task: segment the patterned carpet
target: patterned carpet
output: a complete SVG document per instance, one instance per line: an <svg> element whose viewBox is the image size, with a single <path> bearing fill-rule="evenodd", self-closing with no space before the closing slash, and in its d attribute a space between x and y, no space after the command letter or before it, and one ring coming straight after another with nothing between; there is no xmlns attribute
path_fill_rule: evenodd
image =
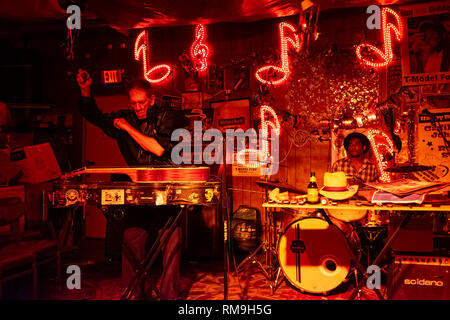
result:
<svg viewBox="0 0 450 320"><path fill-rule="evenodd" d="M63 268L62 272L64 289L57 291L54 266L49 266L45 269L40 270L39 294L38 299L45 300L119 300L124 291L121 281L121 261L108 262L105 257L102 241L88 243L75 255L65 256L63 260ZM256 264L247 263L240 271L239 275L235 274L234 259L231 259L230 270L228 277L228 300L348 300L353 291L355 281L353 276L349 276L347 281L342 283L334 290L327 295L303 293L292 285L286 280L281 281L277 289L273 293L268 280ZM224 300L224 266L223 259L217 258L195 258L183 256L181 268L180 300ZM31 291L31 277L26 277L3 286L3 299L32 299ZM81 289L68 290L65 284L68 276L65 271L67 266L73 264L79 265L81 269ZM161 264L158 260L151 271L151 281L159 286L158 280L161 270ZM361 293L360 300L377 300L374 291L364 288ZM237 264L246 256L237 256ZM157 299L156 293L148 299ZM382 285L381 292L385 295L385 289Z"/></svg>
<svg viewBox="0 0 450 320"><path fill-rule="evenodd" d="M285 280L279 286L273 294L270 285L259 268L249 268L237 276L233 269L228 275L228 300L348 300L354 288L354 279L342 284L327 296L307 293L302 293ZM41 290L40 299L49 300L119 300L124 290L121 283L120 274L120 264L97 266L90 271L84 273L80 290L71 290L65 289L58 293L53 281L49 281L45 289ZM193 261L189 262L183 262L180 300L224 300L224 274L222 261L208 261L204 262ZM361 300L373 300L378 299L372 290L364 289L361 294ZM160 268L155 268L152 281L157 281ZM157 299L155 294L151 299Z"/></svg>

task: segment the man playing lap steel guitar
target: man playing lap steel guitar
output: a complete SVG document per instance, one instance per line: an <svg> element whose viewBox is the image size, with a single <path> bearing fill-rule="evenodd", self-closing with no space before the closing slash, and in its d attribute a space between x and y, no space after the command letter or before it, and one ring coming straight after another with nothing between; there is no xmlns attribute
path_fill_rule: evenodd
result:
<svg viewBox="0 0 450 320"><path fill-rule="evenodd" d="M138 80L130 83L128 90L129 99L131 108L108 114L101 112L97 106L91 93L92 80L87 72L80 69L77 75L77 81L81 91L81 98L79 104L79 110L85 119L102 129L109 136L117 141L120 151L129 166L171 165L170 155L172 146L171 139L172 130L176 129L176 123L177 119L173 111L159 106L156 102L155 96L149 83L143 80ZM124 243L134 254L140 262L146 254L146 246L150 237L156 239L157 234L167 220L178 212L179 208L175 206L139 207L128 207L124 219L125 230L123 236ZM182 229L178 226L169 237L167 244L162 248L163 256L163 268L159 293L161 299L177 299L179 294ZM134 275L135 268L123 248L122 253L122 275L123 285L127 286ZM143 285L135 290L135 299L144 298L146 293Z"/></svg>

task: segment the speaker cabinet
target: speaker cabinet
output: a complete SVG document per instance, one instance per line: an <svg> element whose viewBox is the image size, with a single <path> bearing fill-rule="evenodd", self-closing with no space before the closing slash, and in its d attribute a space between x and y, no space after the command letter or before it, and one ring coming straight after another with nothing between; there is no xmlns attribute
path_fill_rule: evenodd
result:
<svg viewBox="0 0 450 320"><path fill-rule="evenodd" d="M395 255L388 274L388 298L394 300L446 300L450 299L450 257L416 256Z"/></svg>

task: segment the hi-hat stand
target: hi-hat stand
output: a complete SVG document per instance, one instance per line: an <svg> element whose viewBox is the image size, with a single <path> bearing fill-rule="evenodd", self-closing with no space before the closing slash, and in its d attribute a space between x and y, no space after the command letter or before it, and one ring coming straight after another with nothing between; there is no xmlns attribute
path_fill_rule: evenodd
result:
<svg viewBox="0 0 450 320"><path fill-rule="evenodd" d="M275 264L276 260L274 257L277 256L277 249L276 247L278 235L274 221L272 211L264 207L264 230L263 232L264 238L260 245L236 267L236 272L239 273L245 265L249 263L256 264L258 268L264 275L269 282L269 285L273 293L281 282L280 280L281 268ZM268 202L268 185L265 183L264 202ZM262 252L264 254L263 263L258 257ZM266 182L268 180L266 175Z"/></svg>

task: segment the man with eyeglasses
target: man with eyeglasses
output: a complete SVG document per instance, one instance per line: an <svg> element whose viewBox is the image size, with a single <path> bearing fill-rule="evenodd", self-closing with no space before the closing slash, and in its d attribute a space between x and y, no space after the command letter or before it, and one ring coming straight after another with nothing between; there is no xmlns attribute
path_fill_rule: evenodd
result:
<svg viewBox="0 0 450 320"><path fill-rule="evenodd" d="M102 129L109 136L117 141L120 151L129 166L156 165L172 165L170 158L171 150L173 146L171 140L172 130L176 129L179 119L172 110L160 106L156 103L156 99L150 84L144 80L137 80L130 83L128 87L128 92L131 109L123 110L107 114L101 112L95 102L91 93L92 80L87 72L80 69L77 75L77 81L81 91L81 98L79 104L79 110L85 119ZM175 215L179 209L174 206L159 206L145 209L140 207L133 207L127 208L124 225L123 241L140 262L145 256L147 243L152 243L149 238L156 238L157 234L169 217ZM166 300L177 299L179 295L182 229L178 226L170 236L163 250L163 268L159 293L160 298ZM128 255L122 250L122 278L124 286L128 285L134 274L135 268ZM135 300L145 297L145 289L143 285L135 290Z"/></svg>

